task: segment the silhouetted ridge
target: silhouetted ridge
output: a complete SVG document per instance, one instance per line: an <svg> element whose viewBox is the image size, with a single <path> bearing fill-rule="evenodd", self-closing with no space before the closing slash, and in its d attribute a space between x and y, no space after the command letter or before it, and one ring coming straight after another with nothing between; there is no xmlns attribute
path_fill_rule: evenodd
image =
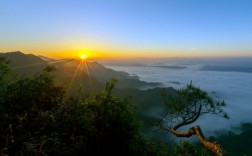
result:
<svg viewBox="0 0 252 156"><path fill-rule="evenodd" d="M12 52L0 53L0 57L4 57L11 61L9 65L12 69L14 72L22 74L34 74L38 72L41 72L46 65L47 65L46 61L45 61L38 57L32 54L25 54L19 51L15 51L17 52Z"/></svg>
<svg viewBox="0 0 252 156"><path fill-rule="evenodd" d="M45 61L38 57L32 54L25 54L19 51L15 51L17 52L12 52L0 53L1 58L2 57L6 57L7 58L14 63L14 62L17 63L19 62L19 64L26 63L26 64L33 63L45 62Z"/></svg>
<svg viewBox="0 0 252 156"><path fill-rule="evenodd" d="M135 76L132 76L125 72L117 71L107 68L97 62L83 61L72 59L51 60L47 61L43 60L41 57L30 54L25 54L21 52L17 51L18 52L13 52L1 53L0 57L4 57L11 61L10 66L12 70L16 73L28 75L33 75L40 72L48 65L52 65L56 67L56 73L55 71L56 80L56 84L60 85L64 84L68 85L69 92L73 92L79 88L80 86L84 88L86 92L93 92L103 88L107 82L114 78L119 81L117 88L147 88L151 87L152 88L161 84L157 83L152 83L141 81Z"/></svg>
<svg viewBox="0 0 252 156"><path fill-rule="evenodd" d="M44 56L40 55L38 55L38 57L45 61L54 61L54 59Z"/></svg>

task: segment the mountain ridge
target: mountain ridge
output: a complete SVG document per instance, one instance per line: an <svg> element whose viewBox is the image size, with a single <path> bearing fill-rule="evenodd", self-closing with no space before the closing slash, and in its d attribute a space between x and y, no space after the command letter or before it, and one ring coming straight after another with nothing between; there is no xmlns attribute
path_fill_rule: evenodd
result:
<svg viewBox="0 0 252 156"><path fill-rule="evenodd" d="M138 89L141 88L156 87L162 85L159 83L153 83L145 82L140 80L136 77L129 74L125 72L117 71L104 67L103 65L97 62L93 61L89 61L70 59L54 60L46 61L39 57L32 54L25 54L19 51L15 52L0 53L0 57L4 57L11 61L9 65L12 70L16 73L26 75L32 75L41 72L48 65L54 65L56 68L55 76L56 78L56 83L60 85L65 84L72 85L73 83L76 89L77 84L81 84L86 87L87 92L91 92L96 91L104 87L106 82L107 82L114 78L119 81L117 88L134 88Z"/></svg>

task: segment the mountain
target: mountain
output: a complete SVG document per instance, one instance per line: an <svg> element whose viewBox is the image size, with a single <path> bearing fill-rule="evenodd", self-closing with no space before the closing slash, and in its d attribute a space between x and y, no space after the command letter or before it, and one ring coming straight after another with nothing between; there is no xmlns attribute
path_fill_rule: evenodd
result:
<svg viewBox="0 0 252 156"><path fill-rule="evenodd" d="M12 70L16 73L21 74L34 74L41 71L46 67L47 63L47 62L36 56L32 54L25 54L19 51L15 51L17 52L12 52L0 53L0 57L4 57L11 61L9 65Z"/></svg>
<svg viewBox="0 0 252 156"><path fill-rule="evenodd" d="M47 61L54 61L54 59L40 55L37 56L40 57L42 60Z"/></svg>
<svg viewBox="0 0 252 156"><path fill-rule="evenodd" d="M8 52L6 53L0 53L0 57L4 57L11 61L10 67L15 73L29 75L33 75L40 72L48 65L54 65L56 68L55 77L56 75L56 84L62 85L62 84L66 85L68 89L72 92L73 90L77 90L81 87L87 92L91 92L99 90L104 88L106 82L110 81L113 77L119 81L117 88L142 88L155 87L161 84L157 83L151 83L140 81L137 77L131 76L125 72L119 72L105 67L97 62L86 61L80 60L71 59L53 60L48 60L46 61L40 57L32 54L25 54L21 52Z"/></svg>
<svg viewBox="0 0 252 156"><path fill-rule="evenodd" d="M137 116L142 122L143 120L143 131L147 130L148 132L152 127L156 126L160 118L159 118L161 113L162 115L165 108L164 102L161 95L163 88L157 88L159 87L154 88L145 90L140 90L132 88L130 89L116 89L114 94L122 98L130 98L130 99L136 107L137 109ZM175 91L173 88L170 87L165 89L167 92L171 93Z"/></svg>
<svg viewBox="0 0 252 156"><path fill-rule="evenodd" d="M30 54L25 54L21 52L9 52L7 53L0 53L0 57L4 57L11 61L9 65L13 72L24 75L33 75L37 73L42 72L44 68L48 65L53 65L56 67L55 76L55 83L62 86L63 85L66 90L66 94L69 96L78 96L81 92L81 88L83 92L91 94L95 92L104 88L106 83L107 82L114 78L119 81L116 88L113 92L120 97L128 99L129 98L132 103L134 103L137 108L137 116L143 121L143 132L147 131L151 128L157 123L158 116L163 107L163 101L160 95L162 88L156 88L161 85L158 83L152 83L140 81L137 76L132 76L125 72L114 71L114 70L105 67L97 62L85 61L72 59L52 60L48 60L46 61L40 57ZM152 88L154 89L139 90L144 88ZM169 91L175 91L171 88L168 88Z"/></svg>
<svg viewBox="0 0 252 156"><path fill-rule="evenodd" d="M244 66L246 67L242 66L219 66L209 65L205 65L201 67L201 70L209 71L213 71L228 72L241 72L248 73L252 73L252 67L246 66L248 67Z"/></svg>
<svg viewBox="0 0 252 156"><path fill-rule="evenodd" d="M11 61L11 67L14 67L26 65L41 64L46 63L46 61L45 61L39 57L36 56L32 54L25 54L19 51L15 51L17 52L12 52L0 53L0 57L4 57Z"/></svg>

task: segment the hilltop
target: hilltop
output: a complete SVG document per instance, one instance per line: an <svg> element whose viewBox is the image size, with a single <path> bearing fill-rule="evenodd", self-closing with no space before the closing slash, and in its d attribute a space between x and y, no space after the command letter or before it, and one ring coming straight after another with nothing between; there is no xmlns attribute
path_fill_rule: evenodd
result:
<svg viewBox="0 0 252 156"><path fill-rule="evenodd" d="M151 87L151 88L156 87L160 85L159 83L150 83L139 80L137 77L131 76L128 73L119 71L115 71L111 69L105 67L99 63L94 61L84 61L72 59L66 59L56 60L46 57L37 56L32 54L25 54L19 51L13 52L0 53L0 57L4 57L10 60L10 67L15 73L29 75L33 75L40 72L48 65L54 65L56 68L55 77L56 75L56 84L62 85L63 84L68 86L70 90L74 90L81 84L86 92L91 92L96 91L104 87L105 83L109 81L113 78L117 79L119 82L116 88L135 88L135 89Z"/></svg>

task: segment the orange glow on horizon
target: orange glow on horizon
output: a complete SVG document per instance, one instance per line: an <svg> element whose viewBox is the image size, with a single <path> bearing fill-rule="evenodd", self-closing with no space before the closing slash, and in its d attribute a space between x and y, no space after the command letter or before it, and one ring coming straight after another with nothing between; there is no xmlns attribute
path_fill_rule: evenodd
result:
<svg viewBox="0 0 252 156"><path fill-rule="evenodd" d="M63 58L76 59L86 59L88 58L89 60L96 59L119 59L142 58L156 58L175 57L181 57L181 55L173 55L175 54L173 53L178 54L180 53L172 52L174 53L168 52L165 54L161 52L162 53L155 52L155 54L154 54L151 52L95 52L97 51L91 52L77 52L65 51L67 52L49 53L45 53L44 55L48 57L56 58L60 58L65 59Z"/></svg>
<svg viewBox="0 0 252 156"><path fill-rule="evenodd" d="M88 58L89 60L98 59L121 59L142 58L169 58L173 57L188 58L202 58L222 57L226 57L237 56L231 54L233 53L229 53L229 55L220 55L224 53L222 53L218 50L212 50L214 51L206 50L196 50L190 51L174 49L164 49L132 50L125 50L119 49L105 50L107 49L102 50L96 49L98 50L90 49L66 49L59 52L49 52L39 53L47 57L63 59L69 58L70 59L81 59L83 54L84 54L86 59ZM202 53L205 52L205 54Z"/></svg>

